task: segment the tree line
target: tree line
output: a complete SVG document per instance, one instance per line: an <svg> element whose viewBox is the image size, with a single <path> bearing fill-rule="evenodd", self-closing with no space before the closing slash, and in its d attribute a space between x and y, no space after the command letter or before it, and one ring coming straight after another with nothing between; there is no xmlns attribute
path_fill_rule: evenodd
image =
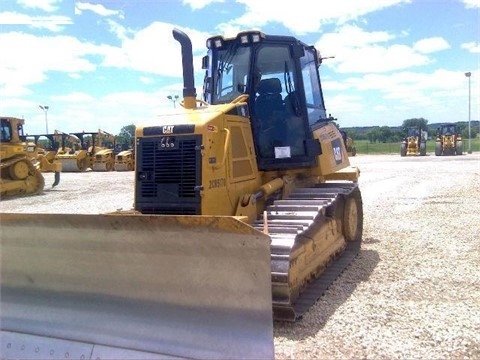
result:
<svg viewBox="0 0 480 360"><path fill-rule="evenodd" d="M402 125L398 127L380 126L364 128L366 127L359 127L343 128L348 134L348 136L356 140L367 140L371 143L382 143L401 142L406 135L409 128L414 127L419 128L424 131L427 131L429 140L436 137L438 124L428 124L428 120L421 118L411 118L403 121ZM457 128L463 138L467 139L469 134L468 127L468 122L456 122ZM474 126L470 126L471 137L476 138L479 132L478 121L476 121Z"/></svg>
<svg viewBox="0 0 480 360"><path fill-rule="evenodd" d="M424 131L427 131L429 139L435 138L437 131L437 126L434 124L428 124L428 120L421 118L411 118L403 121L402 125L398 127L380 126L365 128L359 127L341 128L347 132L348 136L356 140L367 140L371 143L382 143L401 142L404 137L406 136L408 128L415 127L419 128ZM117 143L132 146L134 145L135 133L136 126L131 124L123 127L117 137ZM468 139L468 122L456 122L457 127L463 138ZM475 126L471 126L471 137L474 138L479 134L479 130L478 121L476 121Z"/></svg>

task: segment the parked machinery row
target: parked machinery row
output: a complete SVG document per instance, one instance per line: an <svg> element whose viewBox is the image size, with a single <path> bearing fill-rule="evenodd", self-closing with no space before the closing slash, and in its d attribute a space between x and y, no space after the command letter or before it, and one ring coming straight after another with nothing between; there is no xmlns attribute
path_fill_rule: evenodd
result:
<svg viewBox="0 0 480 360"><path fill-rule="evenodd" d="M458 128L455 123L444 123L437 128L437 133L435 139L435 156L452 155L463 155L463 142ZM400 156L425 156L427 152L426 148L427 132L422 130L420 127L411 127L407 129L407 133L400 146Z"/></svg>
<svg viewBox="0 0 480 360"><path fill-rule="evenodd" d="M131 145L117 143L117 137L105 131L99 129L97 132L81 132L67 133L57 130L52 134L27 135L24 139L33 141L40 151L46 154L49 159L54 159L62 164L63 172L82 172L90 169L94 171L133 171L134 167L134 152ZM42 142L38 141L43 138Z"/></svg>

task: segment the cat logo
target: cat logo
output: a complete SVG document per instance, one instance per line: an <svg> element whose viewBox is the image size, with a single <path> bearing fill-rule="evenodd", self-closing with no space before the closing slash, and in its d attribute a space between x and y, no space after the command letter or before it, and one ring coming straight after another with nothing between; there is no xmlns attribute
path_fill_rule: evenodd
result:
<svg viewBox="0 0 480 360"><path fill-rule="evenodd" d="M337 165L341 163L342 161L342 155L341 144L340 139L336 139L332 141L332 148L335 161Z"/></svg>
<svg viewBox="0 0 480 360"><path fill-rule="evenodd" d="M162 132L164 133L162 134L173 134L174 132L174 125L165 125L167 126L163 126Z"/></svg>

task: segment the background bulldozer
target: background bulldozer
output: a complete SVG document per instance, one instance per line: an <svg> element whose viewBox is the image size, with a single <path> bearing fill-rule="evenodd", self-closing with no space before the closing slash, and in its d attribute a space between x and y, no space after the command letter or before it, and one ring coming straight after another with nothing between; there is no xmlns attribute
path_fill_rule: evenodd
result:
<svg viewBox="0 0 480 360"><path fill-rule="evenodd" d="M436 140L435 147L435 156L450 155L463 155L463 144L461 136L457 128L456 124L452 123L445 123L440 126L437 130Z"/></svg>
<svg viewBox="0 0 480 360"><path fill-rule="evenodd" d="M349 156L355 156L357 151L356 152L356 148L354 145L354 141L352 137L348 136L347 132L343 130L340 130L341 133L344 141L348 157Z"/></svg>
<svg viewBox="0 0 480 360"><path fill-rule="evenodd" d="M45 181L42 172L55 172L55 178L52 187L57 186L60 180L61 164L49 161L45 155L37 152L35 143L25 141L26 137L23 130L24 120L12 117L2 117L0 128L1 135L0 148L1 180L0 185L1 197L42 193Z"/></svg>
<svg viewBox="0 0 480 360"><path fill-rule="evenodd" d="M427 134L419 127L408 127L406 135L402 141L400 147L400 154L403 158L403 156L426 156L426 138L424 134Z"/></svg>
<svg viewBox="0 0 480 360"><path fill-rule="evenodd" d="M2 331L12 343L31 337L49 344L83 346L72 357L91 353L92 357L151 358L156 354L193 358L273 358L273 319L296 321L309 309L356 255L361 247L363 227L363 204L358 184L359 170L350 166L342 135L326 115L319 73L321 58L315 48L289 36L271 36L258 31L244 31L232 38L217 36L207 39L208 52L201 62L206 73L202 99L197 98L194 80L192 45L189 36L174 28L173 36L181 44L184 81L183 100L178 108L136 128L134 209L101 215L52 215L2 214L0 220L6 236L2 238L2 252L6 261L2 266ZM65 234L81 233L81 237L67 238ZM40 234L35 240L30 233Z"/></svg>

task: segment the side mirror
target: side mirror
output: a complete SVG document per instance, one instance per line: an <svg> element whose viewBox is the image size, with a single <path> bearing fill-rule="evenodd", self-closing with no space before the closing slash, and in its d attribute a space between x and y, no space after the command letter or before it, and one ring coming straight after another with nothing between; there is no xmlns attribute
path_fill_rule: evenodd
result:
<svg viewBox="0 0 480 360"><path fill-rule="evenodd" d="M202 69L208 69L209 65L209 58L208 56L204 56L202 59Z"/></svg>

